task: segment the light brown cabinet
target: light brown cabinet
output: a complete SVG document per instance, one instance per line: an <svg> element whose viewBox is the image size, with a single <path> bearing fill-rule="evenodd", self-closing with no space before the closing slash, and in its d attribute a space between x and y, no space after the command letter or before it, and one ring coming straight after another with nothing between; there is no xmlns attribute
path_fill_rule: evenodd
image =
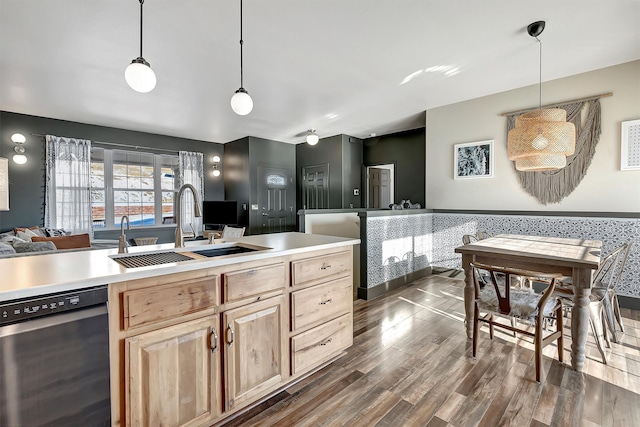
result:
<svg viewBox="0 0 640 427"><path fill-rule="evenodd" d="M243 405L277 387L282 381L287 358L282 333L287 331L284 327L284 296L278 296L254 303L223 313L223 324L225 328L224 364L225 380L225 409L230 410Z"/></svg>
<svg viewBox="0 0 640 427"><path fill-rule="evenodd" d="M127 425L136 426L195 426L203 424L219 415L219 383L220 361L218 326L219 320L217 314L206 318L187 322L131 337L125 340L125 363L128 375L125 379L127 398Z"/></svg>
<svg viewBox="0 0 640 427"><path fill-rule="evenodd" d="M252 404L329 362L352 344L352 251L343 247L270 258L117 283L109 286L112 426L210 426Z"/></svg>

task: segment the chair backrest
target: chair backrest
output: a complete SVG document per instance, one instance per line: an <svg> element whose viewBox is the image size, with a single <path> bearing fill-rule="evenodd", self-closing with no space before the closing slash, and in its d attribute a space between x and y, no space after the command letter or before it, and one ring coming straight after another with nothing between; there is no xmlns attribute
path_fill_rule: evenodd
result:
<svg viewBox="0 0 640 427"><path fill-rule="evenodd" d="M616 248L603 258L600 263L599 267L595 272L593 281L598 286L605 286L611 289L615 288L619 283L624 272L624 268L632 245L632 243L627 243Z"/></svg>
<svg viewBox="0 0 640 427"><path fill-rule="evenodd" d="M468 234L466 234L462 236L462 241L464 245L474 242L478 241L478 238L474 235Z"/></svg>
<svg viewBox="0 0 640 427"><path fill-rule="evenodd" d="M241 237L243 236L245 231L245 227L234 227L226 226L226 224L222 231L221 238L226 238Z"/></svg>
<svg viewBox="0 0 640 427"><path fill-rule="evenodd" d="M518 281L511 279L516 277L533 278L538 282L542 282L548 285L537 304L540 313L542 312L541 307L544 307L547 301L555 289L556 282L560 280L563 276L559 273L552 274L487 265L478 263L471 263L473 274L476 299L480 293L480 283L484 282L486 286L493 286L498 302L500 313L507 315L511 312L511 294L510 289L515 286L505 286L505 283L512 284Z"/></svg>
<svg viewBox="0 0 640 427"><path fill-rule="evenodd" d="M476 237L478 240L482 240L490 237L490 234L485 231L477 231L476 233Z"/></svg>

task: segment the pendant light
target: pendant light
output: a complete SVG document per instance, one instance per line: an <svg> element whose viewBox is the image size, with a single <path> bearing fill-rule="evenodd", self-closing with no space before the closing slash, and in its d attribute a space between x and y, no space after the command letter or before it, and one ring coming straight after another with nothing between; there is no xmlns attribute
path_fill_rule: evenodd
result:
<svg viewBox="0 0 640 427"><path fill-rule="evenodd" d="M125 77L126 81L131 88L137 92L146 93L154 89L156 85L156 77L148 62L144 59L142 54L143 40L143 6L144 0L139 0L140 6L140 54L138 58L133 59L131 63L125 70Z"/></svg>
<svg viewBox="0 0 640 427"><path fill-rule="evenodd" d="M315 129L310 129L307 134L306 137L306 142L310 145L315 145L318 143L319 139Z"/></svg>
<svg viewBox="0 0 640 427"><path fill-rule="evenodd" d="M514 128L508 132L508 139L507 144L509 160L515 161L515 168L520 171L542 171L563 169L566 165L566 156L572 155L575 150L575 125L566 122L566 111L558 108L550 108L542 109L541 95L542 81L542 43L538 38L545 28L545 21L537 21L527 27L528 34L536 39L539 44L539 108L535 110L516 117L516 123Z"/></svg>
<svg viewBox="0 0 640 427"><path fill-rule="evenodd" d="M243 1L240 0L240 51L241 55L240 68L241 83L240 87L231 98L231 106L234 112L239 115L247 115L252 111L253 105L252 99L243 86L243 20Z"/></svg>

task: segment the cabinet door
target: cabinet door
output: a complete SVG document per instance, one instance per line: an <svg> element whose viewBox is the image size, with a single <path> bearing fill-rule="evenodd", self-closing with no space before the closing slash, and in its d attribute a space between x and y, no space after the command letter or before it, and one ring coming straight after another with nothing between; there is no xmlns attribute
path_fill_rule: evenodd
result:
<svg viewBox="0 0 640 427"><path fill-rule="evenodd" d="M240 406L264 395L278 386L282 381L284 367L287 366L286 360L285 343L283 343L283 322L284 296L278 296L254 303L223 313L223 328L225 328L225 350L224 365L225 373L226 409L230 410Z"/></svg>
<svg viewBox="0 0 640 427"><path fill-rule="evenodd" d="M220 347L218 328L219 317L215 315L150 332L126 339L125 371L126 391L127 425L134 426L185 426L198 425L219 415L220 411L219 405Z"/></svg>

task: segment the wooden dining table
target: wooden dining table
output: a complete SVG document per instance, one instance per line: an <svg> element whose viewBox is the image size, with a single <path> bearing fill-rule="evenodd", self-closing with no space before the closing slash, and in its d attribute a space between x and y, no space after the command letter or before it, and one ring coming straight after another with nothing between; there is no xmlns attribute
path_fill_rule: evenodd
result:
<svg viewBox="0 0 640 427"><path fill-rule="evenodd" d="M475 262L491 265L548 273L558 273L572 278L573 294L573 307L571 313L571 365L577 371L582 371L584 367L587 337L589 325L589 307L593 273L599 267L602 241L596 240L588 240L550 237L502 234L455 248L455 252L462 254L462 264L465 274L464 300L465 306L465 322L467 337L472 339L475 291L470 263Z"/></svg>

